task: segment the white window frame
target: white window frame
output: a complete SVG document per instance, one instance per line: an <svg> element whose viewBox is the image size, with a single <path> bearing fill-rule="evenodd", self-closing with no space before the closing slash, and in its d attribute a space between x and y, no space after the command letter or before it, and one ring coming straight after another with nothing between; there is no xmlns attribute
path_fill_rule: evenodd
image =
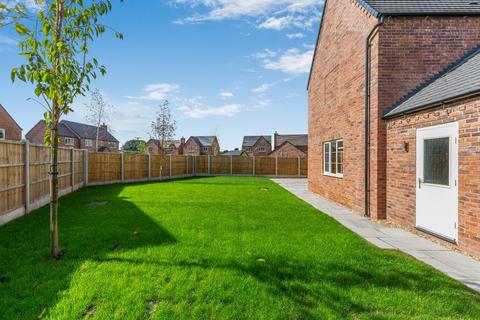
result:
<svg viewBox="0 0 480 320"><path fill-rule="evenodd" d="M65 145L69 146L73 146L75 145L75 141L74 138L69 137L65 137L64 140Z"/></svg>
<svg viewBox="0 0 480 320"><path fill-rule="evenodd" d="M341 164L342 168L342 172L338 174L338 163L339 165L338 158L339 154L338 143L340 142L342 143L342 147L341 151L343 156L344 150L344 148L343 139L336 139L338 140L334 140L323 143L323 171L325 176L337 177L338 178L343 178L344 172L344 157L342 157L342 162ZM337 151L335 157L335 162L337 165L337 169L336 167L337 172L332 172L332 144L335 144ZM327 149L328 147L328 170L326 167Z"/></svg>
<svg viewBox="0 0 480 320"><path fill-rule="evenodd" d="M0 133L1 131L2 135L0 138L0 140L6 140L6 130L2 128L0 128Z"/></svg>
<svg viewBox="0 0 480 320"><path fill-rule="evenodd" d="M85 139L85 146L88 147L93 147L93 140L91 139Z"/></svg>
<svg viewBox="0 0 480 320"><path fill-rule="evenodd" d="M260 153L262 153L266 152L266 148L262 146L261 147L257 147L257 150L256 151Z"/></svg>

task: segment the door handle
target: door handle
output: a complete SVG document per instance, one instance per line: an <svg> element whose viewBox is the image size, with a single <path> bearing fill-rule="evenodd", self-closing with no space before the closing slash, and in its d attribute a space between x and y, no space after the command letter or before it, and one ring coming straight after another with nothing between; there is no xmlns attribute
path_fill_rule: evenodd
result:
<svg viewBox="0 0 480 320"><path fill-rule="evenodd" d="M418 180L418 188L421 189L421 184L422 186L423 181L420 177Z"/></svg>

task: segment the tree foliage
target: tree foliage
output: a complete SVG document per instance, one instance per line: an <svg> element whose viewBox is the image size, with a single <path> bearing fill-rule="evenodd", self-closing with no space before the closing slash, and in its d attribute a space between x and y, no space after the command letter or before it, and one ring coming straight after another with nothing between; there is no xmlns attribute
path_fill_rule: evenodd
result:
<svg viewBox="0 0 480 320"><path fill-rule="evenodd" d="M20 1L1 1L0 6L0 26L11 25L21 38L19 43L20 55L24 57L25 63L11 70L11 81L18 79L33 85L36 99L46 110L44 117L47 124L45 139L46 144L52 146L51 183L51 253L54 258L59 258L57 217L58 209L58 125L62 116L72 111L71 104L78 95L84 95L89 89L91 81L96 78L98 74L104 75L107 69L93 57L89 57L90 44L107 30L106 26L100 23L100 19L112 10L111 0L35 0L36 7L33 11L28 8ZM120 33L114 32L119 39L123 37Z"/></svg>
<svg viewBox="0 0 480 320"><path fill-rule="evenodd" d="M160 153L164 155L165 151L169 144L174 138L177 127L176 121L173 117L169 104L169 100L165 100L162 104L159 105L159 111L157 112L155 120L151 124L151 138L155 140Z"/></svg>
<svg viewBox="0 0 480 320"><path fill-rule="evenodd" d="M122 151L126 153L145 153L146 151L146 142L138 138L136 139L127 141L122 147Z"/></svg>

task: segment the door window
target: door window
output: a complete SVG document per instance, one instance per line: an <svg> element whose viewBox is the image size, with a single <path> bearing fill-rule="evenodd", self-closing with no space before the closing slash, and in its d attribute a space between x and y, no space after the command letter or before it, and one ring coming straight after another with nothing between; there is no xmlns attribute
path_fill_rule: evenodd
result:
<svg viewBox="0 0 480 320"><path fill-rule="evenodd" d="M450 161L449 149L450 139L448 137L444 138L428 139L424 140L424 183L440 185L449 186L449 159Z"/></svg>

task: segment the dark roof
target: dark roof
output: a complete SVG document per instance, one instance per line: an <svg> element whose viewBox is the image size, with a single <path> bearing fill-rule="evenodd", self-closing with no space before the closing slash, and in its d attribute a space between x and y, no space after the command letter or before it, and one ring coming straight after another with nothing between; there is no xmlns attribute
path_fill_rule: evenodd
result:
<svg viewBox="0 0 480 320"><path fill-rule="evenodd" d="M423 16L435 15L452 16L459 16L480 15L480 0L356 0L356 2L373 16L378 18L381 16ZM320 36L324 19L325 9L329 0L325 0L317 38L316 47L315 47L307 85L307 89L309 88L318 46L320 40Z"/></svg>
<svg viewBox="0 0 480 320"><path fill-rule="evenodd" d="M277 135L276 142L276 148L286 142L290 142L292 145L297 146L308 146L308 135L306 134L294 134L292 135Z"/></svg>
<svg viewBox="0 0 480 320"><path fill-rule="evenodd" d="M267 136L265 135L263 136L244 136L242 147L251 147L255 145L259 139L263 137L264 138L271 144L271 140L272 140L271 136Z"/></svg>
<svg viewBox="0 0 480 320"><path fill-rule="evenodd" d="M244 151L238 150L235 150L231 151L227 151L220 154L222 156L249 156L249 153Z"/></svg>
<svg viewBox="0 0 480 320"><path fill-rule="evenodd" d="M95 140L96 138L97 127L95 126L63 120L62 119L61 124L62 124L75 133L79 137L83 139L90 139ZM115 142L120 142L107 130L102 130L102 128L99 132L99 140Z"/></svg>
<svg viewBox="0 0 480 320"><path fill-rule="evenodd" d="M480 4L478 1L470 0L356 0L360 5L365 8L368 12L377 17L381 15L391 16L396 15L404 16L407 15L480 15Z"/></svg>
<svg viewBox="0 0 480 320"><path fill-rule="evenodd" d="M216 136L192 136L191 138L195 140L201 147L211 147L216 138Z"/></svg>
<svg viewBox="0 0 480 320"><path fill-rule="evenodd" d="M480 94L480 45L456 62L417 88L391 107L385 115L386 118L402 114L409 113L431 107L437 106L449 101L453 101L459 99L476 94Z"/></svg>
<svg viewBox="0 0 480 320"><path fill-rule="evenodd" d="M18 129L23 130L16 121L8 112L3 106L4 105L0 104L0 109L3 109L5 113L12 121L18 128Z"/></svg>
<svg viewBox="0 0 480 320"><path fill-rule="evenodd" d="M179 148L181 145L181 140L173 140L169 141L166 141L166 147L170 147L172 144L176 147L174 148ZM157 139L152 139L148 140L147 144L151 142L155 143L157 145L161 144L159 143L161 142Z"/></svg>

